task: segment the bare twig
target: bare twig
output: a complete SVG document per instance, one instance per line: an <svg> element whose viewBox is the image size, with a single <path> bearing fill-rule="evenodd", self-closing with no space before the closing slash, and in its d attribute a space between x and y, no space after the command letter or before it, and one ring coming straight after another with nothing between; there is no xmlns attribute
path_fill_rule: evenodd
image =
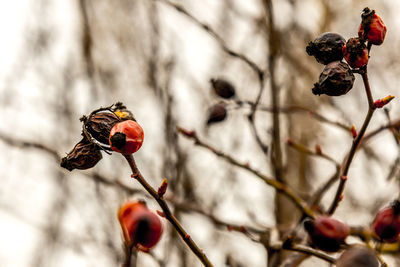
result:
<svg viewBox="0 0 400 267"><path fill-rule="evenodd" d="M299 252L307 255L314 256L330 263L335 263L336 259L320 251L304 245L298 244L292 244L289 246L284 246L282 242L278 242L273 244L269 244L269 247L275 250L283 250L281 249Z"/></svg>
<svg viewBox="0 0 400 267"><path fill-rule="evenodd" d="M329 161L335 165L336 167L340 167L340 164L334 159L328 155L321 151L314 151L306 147L301 144L297 143L290 139L288 141L287 139L287 144L294 149L301 153L303 153L311 156L318 157L325 159Z"/></svg>
<svg viewBox="0 0 400 267"><path fill-rule="evenodd" d="M252 173L269 185L276 189L278 193L282 194L286 196L307 216L312 218L314 217L314 213L308 206L305 201L298 196L291 188L273 178L269 177L254 169L249 166L249 164L244 164L239 162L235 159L228 155L214 148L210 145L205 143L198 138L194 132L186 130L182 128L178 127L178 131L186 137L194 140L196 145L200 146L207 149L219 157L223 158L232 164L236 166L246 170Z"/></svg>
<svg viewBox="0 0 400 267"><path fill-rule="evenodd" d="M373 114L375 110L374 102L373 99L368 79L367 71L367 67L360 71L364 84L369 106L368 111L363 123L362 127L357 136L354 140L349 152L346 157L344 162L342 171L340 175L340 180L338 188L336 194L328 212L329 214L333 214L338 206L340 201L343 196L342 196L345 186L347 179L348 172L352 161L365 133Z"/></svg>
<svg viewBox="0 0 400 267"><path fill-rule="evenodd" d="M180 223L175 217L172 213L168 205L162 196L160 196L157 192L145 179L140 172L134 160L133 156L130 154L128 155L124 155L132 171L132 178L136 179L144 188L157 202L160 206L163 212L165 217L172 225L181 237L182 239L203 264L205 266L212 267L213 265L209 260L206 255L197 245L190 236L184 229Z"/></svg>
<svg viewBox="0 0 400 267"><path fill-rule="evenodd" d="M203 29L216 40L224 51L231 56L239 59L245 63L258 74L259 78L264 76L264 71L253 61L246 56L233 50L228 47L226 43L220 35L213 29L208 25L202 22L194 16L181 5L176 3L173 3L167 0L155 0L163 3L175 9L180 13L184 15L201 28Z"/></svg>

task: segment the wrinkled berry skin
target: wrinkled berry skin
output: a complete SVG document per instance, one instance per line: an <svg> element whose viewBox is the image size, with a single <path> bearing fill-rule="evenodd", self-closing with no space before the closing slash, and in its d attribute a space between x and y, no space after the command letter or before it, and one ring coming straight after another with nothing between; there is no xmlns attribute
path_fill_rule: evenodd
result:
<svg viewBox="0 0 400 267"><path fill-rule="evenodd" d="M223 98L227 99L231 98L235 96L235 89L233 85L229 82L223 79L211 79L210 81L215 93L220 97Z"/></svg>
<svg viewBox="0 0 400 267"><path fill-rule="evenodd" d="M317 95L324 94L331 96L339 96L345 94L352 89L355 78L353 73L347 63L338 61L334 61L326 65L324 69L320 75L318 83L314 83L314 87L312 90L313 94Z"/></svg>
<svg viewBox="0 0 400 267"><path fill-rule="evenodd" d="M336 267L379 267L379 262L377 258L375 253L370 249L364 246L358 245L356 245L344 251L336 262Z"/></svg>
<svg viewBox="0 0 400 267"><path fill-rule="evenodd" d="M368 54L368 50L364 42L359 38L350 38L343 47L343 54L345 59L349 65L353 68L361 68L367 65L369 58Z"/></svg>
<svg viewBox="0 0 400 267"><path fill-rule="evenodd" d="M365 8L361 16L362 17L362 21L359 27L358 34L360 38L367 41L372 44L377 45L381 45L384 41L387 29L382 19L376 14L374 10L370 10L369 8Z"/></svg>
<svg viewBox="0 0 400 267"><path fill-rule="evenodd" d="M99 147L94 144L90 142L84 137L81 141L76 144L74 148L70 151L66 157L62 158L60 166L70 171L77 169L84 170L89 169L95 166L102 158L101 152L99 151Z"/></svg>
<svg viewBox="0 0 400 267"><path fill-rule="evenodd" d="M221 103L217 104L216 104L209 109L209 113L207 121L207 125L220 122L224 120L227 116L227 111L225 107L225 104Z"/></svg>
<svg viewBox="0 0 400 267"><path fill-rule="evenodd" d="M90 135L98 141L104 144L108 144L109 135L111 130L114 125L120 121L119 117L115 114L111 112L105 111L104 112L100 112L93 115L86 121L85 125L86 129Z"/></svg>
<svg viewBox="0 0 400 267"><path fill-rule="evenodd" d="M342 49L346 42L344 38L340 35L336 33L329 32L319 35L314 41L310 42L306 48L306 52L311 56L314 56L318 62L325 65L331 62L336 61L340 61L343 57Z"/></svg>
<svg viewBox="0 0 400 267"><path fill-rule="evenodd" d="M397 242L399 240L400 230L400 201L395 201L391 206L384 208L378 212L372 224L372 230L374 234L375 238L382 242L391 243Z"/></svg>
<svg viewBox="0 0 400 267"><path fill-rule="evenodd" d="M143 143L144 137L144 133L142 127L136 122L132 120L127 120L118 123L114 125L110 132L109 139L109 143L113 151L119 152L123 154L130 154L134 153L139 150Z"/></svg>
<svg viewBox="0 0 400 267"><path fill-rule="evenodd" d="M160 219L155 213L151 212L143 202L128 202L121 206L118 212L118 219L120 223L123 233L124 240L130 245L133 245L137 248L143 251L147 251L151 248L155 246L158 242L162 234L162 224Z"/></svg>
<svg viewBox="0 0 400 267"><path fill-rule="evenodd" d="M313 220L308 220L304 222L305 229L308 233L312 243L316 248L329 252L335 252L339 250L341 245L344 244L345 239L349 234L350 230L348 226L341 222L328 216L321 216Z"/></svg>

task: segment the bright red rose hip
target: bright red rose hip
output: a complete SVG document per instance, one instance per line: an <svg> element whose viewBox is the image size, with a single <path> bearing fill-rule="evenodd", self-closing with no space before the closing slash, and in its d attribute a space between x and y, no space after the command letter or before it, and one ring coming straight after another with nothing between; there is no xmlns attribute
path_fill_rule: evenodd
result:
<svg viewBox="0 0 400 267"><path fill-rule="evenodd" d="M374 10L370 10L369 8L365 8L363 11L362 17L362 21L359 27L358 34L360 38L366 40L372 44L377 45L379 45L383 43L387 30L387 29L382 19L376 14Z"/></svg>
<svg viewBox="0 0 400 267"><path fill-rule="evenodd" d="M128 120L117 123L114 126L111 130L109 139L109 143L113 151L119 152L123 154L130 154L134 153L139 150L143 143L144 137L144 133L142 127L136 122L132 120Z"/></svg>
<svg viewBox="0 0 400 267"><path fill-rule="evenodd" d="M141 202L128 202L121 206L118 212L118 219L120 223L123 233L124 240L130 245L134 246L138 249L143 251L147 251L158 243L162 233L162 224L160 218L154 213L150 211L147 207L145 203Z"/></svg>

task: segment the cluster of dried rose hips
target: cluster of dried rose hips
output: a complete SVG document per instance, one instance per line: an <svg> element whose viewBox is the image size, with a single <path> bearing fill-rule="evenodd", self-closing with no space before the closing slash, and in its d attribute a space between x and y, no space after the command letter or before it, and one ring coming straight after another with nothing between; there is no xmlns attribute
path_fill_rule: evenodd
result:
<svg viewBox="0 0 400 267"><path fill-rule="evenodd" d="M130 111L121 103L117 103L109 107L97 109L88 116L84 116L80 119L83 124L82 134L83 138L79 141L68 155L61 160L61 166L70 171L74 169L84 170L94 167L102 158L100 151L115 151L124 154L131 154L139 150L142 145L144 137L143 129L136 121Z"/></svg>
<svg viewBox="0 0 400 267"><path fill-rule="evenodd" d="M322 34L313 41L308 44L306 51L310 56L314 56L319 63L326 65L312 91L315 95L325 94L331 96L339 96L345 94L352 89L355 78L352 69L360 69L365 68L368 63L369 57L369 52L372 45L382 45L386 34L386 27L381 18L372 10L367 7L363 11L361 16L362 20L358 30L358 37L351 38L346 42L344 38L339 34L330 32ZM346 62L341 61L344 58Z"/></svg>
<svg viewBox="0 0 400 267"><path fill-rule="evenodd" d="M320 216L312 220L306 220L304 223L304 227L308 234L311 244L318 249L328 252L336 252L345 246L345 240L350 233L350 228L342 222L328 216ZM370 231L374 239L379 242L390 243L398 242L400 238L400 201L396 200L390 205L380 210L375 217L370 227ZM356 252L362 251L362 253L349 252L345 252L339 260L342 264L337 266L378 266L378 261L372 251L368 253L368 249L357 246ZM354 264L354 261L359 261L363 262L363 257L368 257L375 260L370 260L369 265L347 265L344 263L350 263Z"/></svg>
<svg viewBox="0 0 400 267"><path fill-rule="evenodd" d="M61 166L70 171L77 169L84 170L94 167L102 158L101 151L115 151L126 155L134 153L139 150L143 143L144 135L142 127L137 123L132 114L122 103L118 102L112 106L95 110L88 116L84 116L80 119L83 123L82 134L83 138L74 147L61 161ZM141 201L137 202L128 202L121 206L118 212L118 219L122 229L124 241L127 247L134 247L142 251L147 251L158 243L162 233L162 226L161 221L158 216L149 210L144 202Z"/></svg>

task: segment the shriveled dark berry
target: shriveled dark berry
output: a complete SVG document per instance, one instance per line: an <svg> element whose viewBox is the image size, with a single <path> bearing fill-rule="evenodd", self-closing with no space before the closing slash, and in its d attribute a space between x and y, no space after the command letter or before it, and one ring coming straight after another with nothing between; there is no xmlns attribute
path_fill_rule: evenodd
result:
<svg viewBox="0 0 400 267"><path fill-rule="evenodd" d="M331 62L336 61L340 61L343 57L342 49L346 41L342 36L336 33L326 32L317 37L314 41L310 42L306 48L306 52L311 56L314 56L318 62L325 65Z"/></svg>
<svg viewBox="0 0 400 267"><path fill-rule="evenodd" d="M364 42L360 38L356 37L355 38L351 38L348 40L343 48L343 54L345 59L349 65L353 68L360 68L365 66L368 62L369 58L368 54L368 50Z"/></svg>
<svg viewBox="0 0 400 267"><path fill-rule="evenodd" d="M336 262L336 266L339 267L379 267L379 262L375 253L370 249L365 246L360 245L356 245L344 251L337 261Z"/></svg>
<svg viewBox="0 0 400 267"><path fill-rule="evenodd" d="M211 79L210 81L215 93L220 97L227 99L232 98L235 94L235 89L233 85L228 81L223 79Z"/></svg>
<svg viewBox="0 0 400 267"><path fill-rule="evenodd" d="M221 103L217 104L216 104L209 109L209 113L207 121L207 125L223 121L227 116L227 111L225 107L225 104Z"/></svg>
<svg viewBox="0 0 400 267"><path fill-rule="evenodd" d="M339 250L341 245L344 244L346 238L349 234L349 227L345 224L339 221L328 216L321 216L311 220L306 220L304 223L305 230L307 231L312 243L316 248L329 252L335 252Z"/></svg>
<svg viewBox="0 0 400 267"><path fill-rule="evenodd" d="M317 95L324 94L331 96L339 96L345 94L352 89L355 78L353 73L348 64L344 62L339 61L335 61L326 65L324 69L320 75L318 83L315 83L312 89L313 94Z"/></svg>
<svg viewBox="0 0 400 267"><path fill-rule="evenodd" d="M61 160L60 166L70 171L77 169L83 170L91 168L95 166L102 158L101 152L99 151L99 147L94 144L90 142L84 137L79 143L75 145L71 152L67 153L69 154Z"/></svg>

